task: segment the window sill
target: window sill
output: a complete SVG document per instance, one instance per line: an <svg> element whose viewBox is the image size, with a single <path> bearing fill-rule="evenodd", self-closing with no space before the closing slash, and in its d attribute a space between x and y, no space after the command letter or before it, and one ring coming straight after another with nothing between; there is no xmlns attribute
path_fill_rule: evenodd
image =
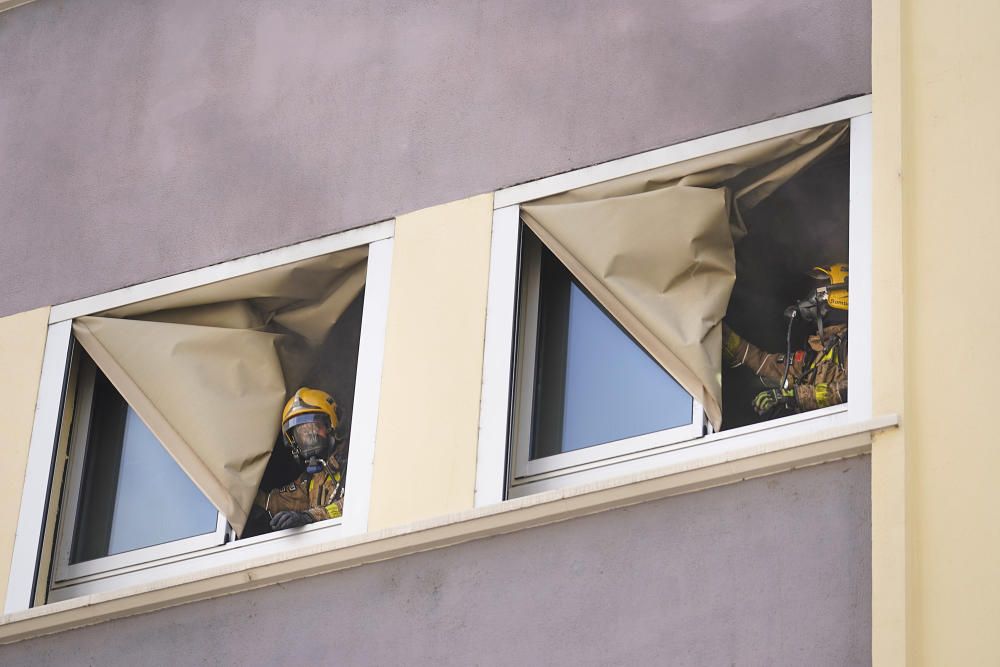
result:
<svg viewBox="0 0 1000 667"><path fill-rule="evenodd" d="M723 442L727 433L720 433L716 441L693 448L699 455L660 468L571 488L550 491L460 513L354 537L324 540L311 544L271 541L289 547L259 558L130 588L82 596L0 617L0 643L9 643L194 601L241 592L289 580L316 575L560 521L648 501L718 486L762 475L868 453L874 433L899 425L897 415L887 415L863 421L836 425L791 435L787 428L774 429L773 437L750 440L741 448ZM723 452L714 447L725 444Z"/></svg>
<svg viewBox="0 0 1000 667"><path fill-rule="evenodd" d="M56 602L107 591L138 587L150 582L161 581L197 571L204 572L224 567L232 568L238 564L318 544L325 544L343 536L342 519L333 519L298 528L293 532L270 533L206 548L63 581L58 581L49 592L48 602Z"/></svg>
<svg viewBox="0 0 1000 667"><path fill-rule="evenodd" d="M635 474L648 470L661 471L665 469L686 470L714 465L718 461L742 456L775 442L792 442L798 437L809 437L848 424L850 419L846 404L680 441L665 438L657 443L659 433L633 439L644 441L644 447L639 450L582 464L514 479L507 497L522 497L565 487L591 483L612 477Z"/></svg>

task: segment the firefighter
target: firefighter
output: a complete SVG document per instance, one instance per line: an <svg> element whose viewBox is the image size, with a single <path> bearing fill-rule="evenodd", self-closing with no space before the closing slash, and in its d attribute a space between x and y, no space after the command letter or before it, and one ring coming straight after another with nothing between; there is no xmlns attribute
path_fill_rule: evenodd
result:
<svg viewBox="0 0 1000 667"><path fill-rule="evenodd" d="M789 318L786 353L782 354L765 352L723 325L723 357L733 368L745 366L753 371L768 389L758 393L753 402L754 411L761 417L803 412L846 402L848 381L847 370L848 335L847 319L848 301L848 265L835 264L824 267L815 267L810 275L822 283L803 300L788 308L784 314ZM790 337L792 324L797 317L816 323L816 333L808 337L808 350L791 351Z"/></svg>
<svg viewBox="0 0 1000 667"><path fill-rule="evenodd" d="M257 503L270 515L271 530L283 530L341 516L343 509L348 445L346 440L337 435L339 422L336 403L330 395L320 390L302 387L286 403L282 416L283 441L297 461L305 466L305 471L293 482L264 494L258 493Z"/></svg>

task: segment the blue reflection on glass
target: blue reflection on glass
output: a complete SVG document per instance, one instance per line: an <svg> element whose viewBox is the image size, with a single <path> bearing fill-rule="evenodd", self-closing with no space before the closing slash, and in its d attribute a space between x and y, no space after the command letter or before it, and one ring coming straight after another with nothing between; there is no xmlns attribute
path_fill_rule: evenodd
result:
<svg viewBox="0 0 1000 667"><path fill-rule="evenodd" d="M218 514L214 507L179 467L133 410L129 407L127 412L120 467L113 514L108 555L211 532L216 528Z"/></svg>
<svg viewBox="0 0 1000 667"><path fill-rule="evenodd" d="M572 281L570 287L562 439L560 451L565 452L692 423L692 397L666 372L585 293Z"/></svg>

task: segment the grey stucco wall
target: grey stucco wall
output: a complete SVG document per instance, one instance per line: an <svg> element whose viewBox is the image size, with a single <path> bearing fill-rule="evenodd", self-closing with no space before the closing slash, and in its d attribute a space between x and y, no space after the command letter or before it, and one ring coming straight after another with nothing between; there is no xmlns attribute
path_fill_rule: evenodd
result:
<svg viewBox="0 0 1000 667"><path fill-rule="evenodd" d="M871 589L870 466L867 456L763 478L542 527L175 608L0 647L0 665L285 664L384 665L857 665L870 664Z"/></svg>
<svg viewBox="0 0 1000 667"><path fill-rule="evenodd" d="M0 16L0 315L73 299L387 218L412 210L810 107L870 91L870 0L639 0L599 2L512 0L504 2L356 2L233 0L39 0Z"/></svg>

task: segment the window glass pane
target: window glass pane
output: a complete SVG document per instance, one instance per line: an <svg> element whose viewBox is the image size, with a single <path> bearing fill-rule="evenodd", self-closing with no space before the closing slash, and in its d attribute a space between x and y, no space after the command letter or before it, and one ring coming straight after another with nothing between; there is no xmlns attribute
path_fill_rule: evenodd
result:
<svg viewBox="0 0 1000 667"><path fill-rule="evenodd" d="M538 458L692 423L692 397L624 331L603 310L571 277L568 271L547 251L543 249L540 285L538 351L531 458Z"/></svg>
<svg viewBox="0 0 1000 667"><path fill-rule="evenodd" d="M121 463L109 544L109 554L116 553L214 531L217 524L217 511L172 459L133 410L129 408L127 413Z"/></svg>
<svg viewBox="0 0 1000 667"><path fill-rule="evenodd" d="M99 372L96 382L86 462L71 562L78 562L202 534L214 532L217 524L217 511L176 464L137 415Z"/></svg>

